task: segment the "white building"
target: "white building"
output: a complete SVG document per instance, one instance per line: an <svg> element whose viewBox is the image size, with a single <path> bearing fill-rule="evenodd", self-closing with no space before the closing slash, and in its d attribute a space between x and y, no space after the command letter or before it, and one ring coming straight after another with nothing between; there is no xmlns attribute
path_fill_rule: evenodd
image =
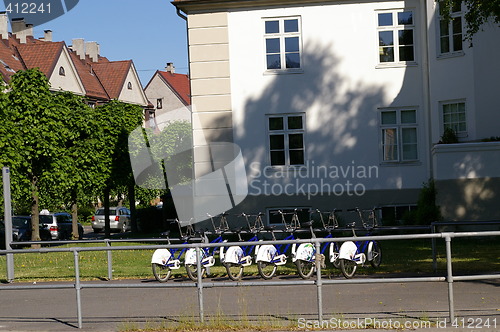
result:
<svg viewBox="0 0 500 332"><path fill-rule="evenodd" d="M450 23L440 21L438 4L433 0L413 0L399 1L273 0L221 1L177 0L173 4L187 15L192 103L200 124L194 131L195 149L204 145L204 137L211 141L232 141L241 147L248 176L249 196L236 208L247 211L270 211L277 208L308 207L323 209L383 206L385 213L405 211L415 205L422 184L432 178L436 181L439 204L445 219L490 219L500 217L494 203L499 202L500 172L500 142L481 142L487 138L499 136L500 89L496 79L500 74L500 28L489 25L475 36L473 48L464 40L465 22L463 18L465 8L455 7ZM438 144L446 127L455 129L460 144ZM195 154L196 171L199 176L210 171L210 163L200 154Z"/></svg>

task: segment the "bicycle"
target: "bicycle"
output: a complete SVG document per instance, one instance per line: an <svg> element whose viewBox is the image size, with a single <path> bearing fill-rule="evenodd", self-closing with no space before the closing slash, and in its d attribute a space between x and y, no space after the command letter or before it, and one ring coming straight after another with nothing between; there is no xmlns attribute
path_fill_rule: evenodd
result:
<svg viewBox="0 0 500 332"><path fill-rule="evenodd" d="M173 269L179 269L181 265L181 258L183 254L187 251L187 248L183 248L181 249L157 249L153 254L151 261L153 274L156 280L160 282L166 282L170 277ZM194 229L193 229L191 224L189 222L185 234L182 233L181 223L176 219L176 221L179 226L180 234L180 238L185 242L182 244L188 244L190 239L195 235ZM161 233L161 235L167 237L168 245L172 244L169 237L170 231L166 231L168 232Z"/></svg>
<svg viewBox="0 0 500 332"><path fill-rule="evenodd" d="M358 241L346 241L341 245L339 255L341 273L348 279L353 277L359 264L363 266L367 260L372 267L376 268L380 266L382 258L382 252L380 244L376 241L372 240L362 240ZM346 210L352 212L357 212L363 227L367 232L366 236L371 235L371 232L378 224L375 211L381 208L375 208L368 210L361 210L357 208ZM347 225L352 231L354 237L356 237L355 228L355 222L354 222ZM368 211L368 219L370 223L366 222L363 213Z"/></svg>
<svg viewBox="0 0 500 332"><path fill-rule="evenodd" d="M305 243L302 251L297 250L297 259L296 263L299 275L301 278L306 279L310 278L314 272L317 254L316 251L316 247L311 243ZM338 223L336 213L342 210L335 209L329 212L322 212L317 209L315 210L310 210L311 215L314 213L318 213L324 230L328 232L327 236L324 238L333 238L332 231L338 227ZM322 260L325 256L325 252L329 247L329 260L336 268L338 265L339 248L337 242L324 242L320 248L320 253ZM303 226L309 227L312 238L317 238L313 226L313 220L303 224ZM328 213L328 221L325 222L323 215Z"/></svg>
<svg viewBox="0 0 500 332"><path fill-rule="evenodd" d="M242 278L244 267L252 265L252 251L254 251L254 255L256 256L259 249L259 245L249 245L245 246L230 246L224 254L224 247L221 247L221 260L222 264L226 269L229 278L234 281L238 281ZM258 225L258 219L256 219L256 223L252 226L249 222L248 218L251 216L243 213L239 217L245 217L249 230L254 236L246 242L255 242L259 241L257 234L262 230L262 224ZM241 229L232 231L237 234L240 242L244 242L241 236Z"/></svg>
<svg viewBox="0 0 500 332"><path fill-rule="evenodd" d="M292 244L285 244L283 251L282 249L283 245L263 245L259 248L256 259L259 275L264 279L271 279L275 275L278 266L285 265L288 258L286 254ZM293 225L295 221L295 217L292 217L292 221L290 225L286 224L285 213L279 209L275 214L280 214L285 232L290 233L284 240L295 240L294 232L296 228ZM265 230L271 232L273 241L277 241L274 232L274 227L266 227ZM294 255L294 251L292 251L292 255Z"/></svg>
<svg viewBox="0 0 500 332"><path fill-rule="evenodd" d="M189 278L196 282L198 277L197 266L197 256L195 247L187 250L185 257L185 267ZM213 240L210 243L221 243L226 241L222 235L229 230L226 217L228 214L224 212L220 216L218 228L215 226L214 217L208 214L207 215L211 220L214 231L214 234L219 235ZM201 248L200 253L201 257L201 275L204 275L209 267L214 266L216 262L215 258L215 254L217 250L216 246L211 248ZM209 243L207 235L209 233L207 232L200 231L203 243Z"/></svg>

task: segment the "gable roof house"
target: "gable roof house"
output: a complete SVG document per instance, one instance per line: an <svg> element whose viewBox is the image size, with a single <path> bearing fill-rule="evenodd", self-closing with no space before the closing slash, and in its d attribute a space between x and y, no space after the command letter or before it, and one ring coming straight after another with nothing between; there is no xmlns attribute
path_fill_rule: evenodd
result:
<svg viewBox="0 0 500 332"><path fill-rule="evenodd" d="M67 47L65 43L52 41L52 32L47 29L43 38L38 39L33 37L32 25L25 23L23 19L12 19L12 32L8 32L8 21L6 13L0 13L0 32L1 36L0 49L0 72L4 81L8 82L13 74L19 70L38 68L46 75L53 91L65 90L84 97L89 105L103 104L113 99L146 107L148 103L132 61L110 61L106 58L99 55L99 45L95 42L86 42L82 39L73 39L73 46Z"/></svg>
<svg viewBox="0 0 500 332"><path fill-rule="evenodd" d="M500 218L496 204L500 197L500 142L484 142L483 138L500 137L498 126L500 106L497 78L500 74L500 28L488 24L474 38L473 48L464 38L466 28L464 16L466 9L458 0L453 7L450 22L440 16L439 4L434 0L369 1L305 0L175 0L173 4L187 21L192 104L194 113L201 121L194 127L195 171L198 176L211 172L210 162L197 152L209 141L227 141L236 143L240 147L246 166L249 195L236 209L247 211L268 211L298 207L330 211L335 208L382 207L383 222L393 221L415 206L423 183L433 178L437 188L437 202L445 219L471 220ZM459 140L453 144L439 144L446 129L452 129Z"/></svg>
<svg viewBox="0 0 500 332"><path fill-rule="evenodd" d="M146 95L152 106L150 113L146 115L145 123L147 127L156 128L160 131L166 123L170 121L182 120L191 122L191 112L186 108L191 105L189 75L175 73L174 63L168 63L164 71L157 70L144 89Z"/></svg>

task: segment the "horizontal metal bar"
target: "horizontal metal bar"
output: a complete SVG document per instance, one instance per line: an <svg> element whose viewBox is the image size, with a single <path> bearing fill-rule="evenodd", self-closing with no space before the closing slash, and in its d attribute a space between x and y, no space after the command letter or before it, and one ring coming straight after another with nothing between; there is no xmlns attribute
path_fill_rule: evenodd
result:
<svg viewBox="0 0 500 332"><path fill-rule="evenodd" d="M16 285L0 286L0 290L18 290L37 289L68 289L75 288L75 284L66 284L54 285L38 284L35 284L31 285Z"/></svg>
<svg viewBox="0 0 500 332"><path fill-rule="evenodd" d="M322 280L323 284L357 284L380 283L399 283L422 282L441 282L446 281L446 277L417 277L413 278L382 278L378 279L374 278L365 278L351 279L329 280Z"/></svg>
<svg viewBox="0 0 500 332"><path fill-rule="evenodd" d="M463 281L474 280L493 279L500 279L500 274L493 274L489 275L478 275L458 276L453 276L453 281Z"/></svg>

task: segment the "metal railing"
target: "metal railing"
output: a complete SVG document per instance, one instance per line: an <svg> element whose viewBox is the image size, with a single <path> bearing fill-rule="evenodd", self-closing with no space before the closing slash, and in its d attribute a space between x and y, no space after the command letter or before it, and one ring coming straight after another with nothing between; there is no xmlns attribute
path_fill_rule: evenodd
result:
<svg viewBox="0 0 500 332"><path fill-rule="evenodd" d="M500 279L500 274L453 276L451 243L453 238L500 236L500 231L490 231L488 232L471 232L397 235L362 236L363 241L368 240L386 241L393 240L444 239L446 246L446 276L430 277L384 278L369 278L337 280L323 280L321 262L316 258L316 280L288 280L257 282L253 281L225 282L204 281L201 273L197 274L198 278L196 282L144 284L132 284L128 283L112 284L101 284L83 283L80 278L79 256L81 252L94 251L107 251L109 255L112 251L127 250L149 250L163 248L195 248L197 255L197 271L201 271L201 250L204 248L221 247L220 243L212 244L204 243L158 245L124 246L88 247L54 248L3 250L0 254L8 253L12 254L29 253L72 252L74 259L75 283L64 285L16 285L0 286L0 291L27 289L60 289L75 288L76 294L78 328L82 328L83 324L81 292L83 288L170 288L197 287L199 314L199 322L205 322L203 289L209 287L254 287L304 285L316 285L317 291L317 312L319 321L323 321L323 289L324 285L347 284L390 283L428 282L447 282L448 288L448 296L449 318L453 322L455 318L455 306L453 294L453 281ZM271 244L308 243L314 243L319 254L321 244L327 242L334 242L357 241L361 237L335 237L333 238L317 238L296 240L260 241L259 245ZM254 245L256 242L228 242L223 245L225 247L247 245ZM160 239L151 239L146 241L157 241ZM127 240L115 240L112 242L118 242ZM111 261L108 255L108 266ZM84 242L94 242L92 241L80 241Z"/></svg>

